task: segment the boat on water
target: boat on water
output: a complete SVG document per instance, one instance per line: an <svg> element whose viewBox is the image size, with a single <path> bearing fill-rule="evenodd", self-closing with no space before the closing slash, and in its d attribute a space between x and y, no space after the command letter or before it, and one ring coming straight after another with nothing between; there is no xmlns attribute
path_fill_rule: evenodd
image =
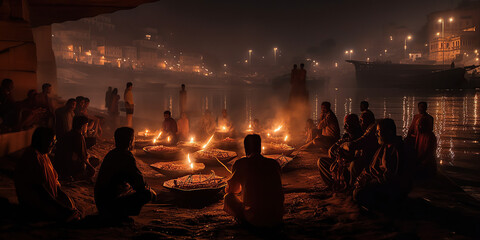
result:
<svg viewBox="0 0 480 240"><path fill-rule="evenodd" d="M462 88L467 86L467 81L465 78L465 72L479 66L472 66L451 68L451 65L436 65L414 64L402 64L386 62L370 62L351 60L347 60L345 61L351 63L355 66L356 74L356 79L359 86L372 87L413 88L432 88L443 89Z"/></svg>

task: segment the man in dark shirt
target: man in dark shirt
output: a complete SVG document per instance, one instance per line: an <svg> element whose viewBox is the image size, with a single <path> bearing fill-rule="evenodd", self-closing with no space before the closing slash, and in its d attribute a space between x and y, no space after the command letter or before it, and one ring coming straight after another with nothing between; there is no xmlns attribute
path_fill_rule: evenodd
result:
<svg viewBox="0 0 480 240"><path fill-rule="evenodd" d="M176 135L178 130L176 121L171 117L171 112L169 111L165 111L164 114L163 131L166 135L171 137L171 144L175 144L177 139L177 135Z"/></svg>
<svg viewBox="0 0 480 240"><path fill-rule="evenodd" d="M95 172L94 168L89 162L85 139L86 129L87 131L88 118L81 116L77 116L73 117L72 130L59 139L56 147L54 164L55 168L59 174L61 179L66 180L91 180L91 179Z"/></svg>
<svg viewBox="0 0 480 240"><path fill-rule="evenodd" d="M136 161L131 151L134 141L134 129L127 127L123 127L115 130L115 144L116 148L110 151L105 157L100 169L95 186L94 193L95 202L100 215L120 220L129 216L138 216L143 205L150 201L154 201L156 197L156 193L151 189L147 185L140 170L137 168Z"/></svg>
<svg viewBox="0 0 480 240"><path fill-rule="evenodd" d="M224 210L229 214L235 217L238 221L247 223L257 227L275 227L282 223L284 207L284 196L282 188L281 175L281 167L275 160L263 157L261 154L261 140L259 135L253 134L245 137L244 142L246 157L238 160L234 164L232 169L233 174L228 182L226 193L224 200ZM240 193L240 198L236 195Z"/></svg>

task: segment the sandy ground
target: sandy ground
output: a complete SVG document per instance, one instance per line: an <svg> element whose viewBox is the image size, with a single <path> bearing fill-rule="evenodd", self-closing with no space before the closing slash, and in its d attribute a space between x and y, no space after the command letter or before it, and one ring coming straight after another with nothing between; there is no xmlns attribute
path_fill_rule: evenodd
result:
<svg viewBox="0 0 480 240"><path fill-rule="evenodd" d="M157 191L159 198L155 203L148 204L144 207L140 216L134 217L134 222L120 225L111 225L101 221L95 216L96 210L93 198L93 183L80 182L64 184L64 188L72 197L86 218L79 223L72 224L38 223L26 222L17 212L17 201L12 179L13 163L20 153L1 159L0 184L0 239L224 239L228 238L243 239L263 239L267 238L288 239L474 239L480 239L480 203L468 195L442 174L430 182L417 186L405 203L392 212L386 213L365 210L357 206L348 195L322 191L323 186L316 168L316 160L322 153L302 151L298 154L297 158L283 169L283 182L285 194L285 223L283 229L275 231L261 231L243 228L235 223L232 218L223 212L223 201L220 196L206 204L201 196L191 196L187 200L180 198L161 186L169 177L158 173L148 166L155 161L137 149L135 153L139 167L144 173L148 183ZM112 147L112 141L102 141L89 152L101 159ZM220 166L207 167L207 172L213 169L219 176L228 176L228 172Z"/></svg>

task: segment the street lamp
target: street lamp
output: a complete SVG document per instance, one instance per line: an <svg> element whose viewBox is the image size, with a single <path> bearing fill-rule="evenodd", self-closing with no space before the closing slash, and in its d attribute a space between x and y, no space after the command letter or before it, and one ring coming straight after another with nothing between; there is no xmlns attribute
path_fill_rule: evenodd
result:
<svg viewBox="0 0 480 240"><path fill-rule="evenodd" d="M413 36L409 35L405 37L404 44L404 58L406 58L407 43L407 40L411 40L413 38L411 37Z"/></svg>
<svg viewBox="0 0 480 240"><path fill-rule="evenodd" d="M445 30L445 22L443 18L439 18L441 19L438 19L438 23L441 23L442 29L442 36L441 34L442 42L441 46L442 50L442 63L444 66L445 62L444 56L445 48L445 38L444 34ZM450 17L449 20L450 23L454 21L454 18L452 17ZM438 32L437 35L438 37Z"/></svg>
<svg viewBox="0 0 480 240"><path fill-rule="evenodd" d="M249 51L248 49L249 57L248 61L251 66L252 61L251 63L252 52L254 52L250 49Z"/></svg>
<svg viewBox="0 0 480 240"><path fill-rule="evenodd" d="M276 47L273 48L274 54L274 64L275 66L277 61L276 60L276 55L278 48Z"/></svg>

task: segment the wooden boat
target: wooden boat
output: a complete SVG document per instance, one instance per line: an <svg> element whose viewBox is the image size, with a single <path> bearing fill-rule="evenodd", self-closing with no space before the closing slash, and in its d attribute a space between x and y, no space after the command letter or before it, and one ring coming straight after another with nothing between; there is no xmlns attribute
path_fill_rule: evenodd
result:
<svg viewBox="0 0 480 240"><path fill-rule="evenodd" d="M466 82L465 75L467 67L452 68L448 65L405 64L401 64L385 62L367 62L363 61L347 60L347 62L351 63L355 66L356 78L359 87L375 87L380 88L384 87L401 88L441 88L445 89L452 88L461 88L466 86Z"/></svg>

